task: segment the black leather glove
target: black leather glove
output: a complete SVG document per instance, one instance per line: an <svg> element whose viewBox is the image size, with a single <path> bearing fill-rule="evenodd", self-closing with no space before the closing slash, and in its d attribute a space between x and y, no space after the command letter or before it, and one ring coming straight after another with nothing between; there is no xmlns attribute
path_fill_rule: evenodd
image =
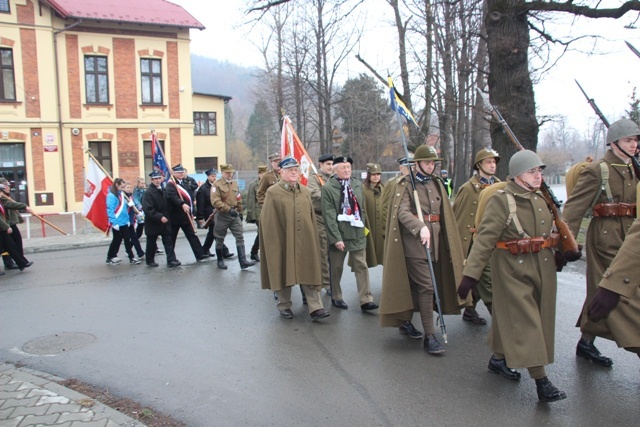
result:
<svg viewBox="0 0 640 427"><path fill-rule="evenodd" d="M563 268L567 263L567 261L561 252L555 250L554 255L557 273L558 272L562 272Z"/></svg>
<svg viewBox="0 0 640 427"><path fill-rule="evenodd" d="M238 217L238 213L234 208L230 208L229 212L228 212L230 216L234 218Z"/></svg>
<svg viewBox="0 0 640 427"><path fill-rule="evenodd" d="M469 293L477 284L479 281L468 276L463 276L463 277L460 283L457 291L458 295L461 299L466 299Z"/></svg>
<svg viewBox="0 0 640 427"><path fill-rule="evenodd" d="M588 309L588 317L595 322L606 318L619 302L620 296L621 295L607 289L602 288L598 288L596 293Z"/></svg>
<svg viewBox="0 0 640 427"><path fill-rule="evenodd" d="M582 254L581 250L577 252L566 251L561 253L564 259L568 262L572 262L577 260L581 258Z"/></svg>

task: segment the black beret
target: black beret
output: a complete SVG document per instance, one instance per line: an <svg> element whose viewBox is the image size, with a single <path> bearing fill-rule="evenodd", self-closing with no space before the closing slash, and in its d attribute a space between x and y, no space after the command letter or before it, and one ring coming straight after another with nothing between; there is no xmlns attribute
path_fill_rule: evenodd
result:
<svg viewBox="0 0 640 427"><path fill-rule="evenodd" d="M334 158L333 154L324 154L319 157L319 163L323 163L334 159Z"/></svg>
<svg viewBox="0 0 640 427"><path fill-rule="evenodd" d="M342 163L348 163L353 164L353 161L351 157L345 156L335 156L333 160L334 165Z"/></svg>

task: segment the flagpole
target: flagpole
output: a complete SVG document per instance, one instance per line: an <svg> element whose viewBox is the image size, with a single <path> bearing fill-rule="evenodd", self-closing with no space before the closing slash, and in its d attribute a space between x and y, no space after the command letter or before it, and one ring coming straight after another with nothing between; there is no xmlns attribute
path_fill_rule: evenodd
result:
<svg viewBox="0 0 640 427"><path fill-rule="evenodd" d="M440 325L443 337L445 343L448 343L447 336L446 327L442 311L440 299L434 272L433 264L428 242L424 245L428 261L431 279L434 290L434 297L439 318L440 318ZM401 140L407 162L409 162L409 153L402 122L399 111L399 107L395 99L395 92L390 93L390 102L400 127ZM414 176L409 163L409 171L408 175L412 188L414 201L419 220L426 226L423 213L418 194ZM388 76L389 82L390 90L396 91L390 76Z"/></svg>
<svg viewBox="0 0 640 427"><path fill-rule="evenodd" d="M91 152L89 148L88 147L85 151L101 170L113 183L113 178L100 163ZM130 207L134 208L134 212L137 216L140 212L134 205ZM130 200L127 195L123 193L124 198L128 204Z"/></svg>
<svg viewBox="0 0 640 427"><path fill-rule="evenodd" d="M67 236L71 235L65 232L61 229L47 220L32 211L31 210L30 214L44 223L52 227L53 228L57 231L66 236ZM1 196L3 196L9 201L11 202L18 203L10 197L5 194Z"/></svg>

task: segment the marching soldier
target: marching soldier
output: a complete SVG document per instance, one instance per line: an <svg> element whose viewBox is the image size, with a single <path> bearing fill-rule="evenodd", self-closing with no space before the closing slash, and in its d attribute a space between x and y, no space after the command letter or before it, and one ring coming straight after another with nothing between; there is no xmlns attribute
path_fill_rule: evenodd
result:
<svg viewBox="0 0 640 427"><path fill-rule="evenodd" d="M222 179L217 181L212 188L211 197L211 202L216 210L217 214L216 222L214 228L214 235L216 242L216 252L218 269L227 269L224 259L222 255L224 240L228 230L230 229L236 241L239 262L242 270L255 265L254 261L246 259L243 232L242 219L242 197L239 190L237 181L233 180L233 176L235 172L232 165L228 164L219 166L222 174Z"/></svg>
<svg viewBox="0 0 640 427"><path fill-rule="evenodd" d="M344 261L348 252L356 280L361 310L364 312L377 309L378 305L374 303L370 288L369 275L366 259L366 238L364 230L365 226L364 197L360 182L351 178L351 165L353 161L350 157L340 156L334 158L333 165L334 175L327 181L322 189L321 198L323 216L326 227L329 249L332 305L341 309L347 309L348 305L344 302L341 287L341 279L344 266Z"/></svg>
<svg viewBox="0 0 640 427"><path fill-rule="evenodd" d="M476 155L473 168L475 172L471 178L460 187L453 204L453 211L455 215L463 251L466 258L470 249L474 232L480 219L476 217L480 192L490 185L500 181L495 174L500 157L497 152L489 148L481 149ZM463 320L477 324L486 324L486 320L479 316L475 308L481 298L491 314L491 272L488 264L473 294L473 307L466 307L463 314Z"/></svg>
<svg viewBox="0 0 640 427"><path fill-rule="evenodd" d="M594 345L595 335L583 329L588 320L587 311L605 271L622 244L636 215L636 187L639 181L631 166L631 157L636 151L640 129L636 123L628 119L623 119L612 123L608 131L606 141L609 148L602 159L588 164L581 173L563 209L563 214L573 233L577 236L583 217L588 210L593 215L587 231L586 243L587 261L587 294L577 326L581 328L582 334L576 348L576 355L606 367L612 366L613 362L610 358L602 355Z"/></svg>
<svg viewBox="0 0 640 427"><path fill-rule="evenodd" d="M424 338L424 350L433 355L442 354L445 350L436 338L433 319L434 303L434 286L438 286L443 314L459 314L461 306L468 303L457 298L456 284L461 278L463 255L455 223L454 215L441 179L434 174L435 162L441 160L433 147L422 145L415 152L416 171L415 176L416 186L424 221L419 220L409 176L398 179L390 201L387 218L381 303L381 327L398 327L401 334L417 339ZM414 327L411 321L414 311L419 311L424 334ZM432 254L435 285L432 281L425 245L429 247Z"/></svg>
<svg viewBox="0 0 640 427"><path fill-rule="evenodd" d="M384 225L382 222L382 214L383 208L382 199L382 195L385 185L381 183L381 177L382 171L379 164L371 163L367 163L367 176L363 184L363 190L365 198L365 211L369 220L370 238L372 245L371 256L368 256L367 263L370 268L383 264L384 246Z"/></svg>
<svg viewBox="0 0 640 427"><path fill-rule="evenodd" d="M22 244L22 238L18 226L22 219L18 210L25 210L32 214L31 208L25 204L13 200L8 197L10 193L9 183L5 180L0 185L0 247L2 251L6 251L13 262L10 264L15 264L21 272L26 268L31 266L33 262L27 260L24 256Z"/></svg>
<svg viewBox="0 0 640 427"><path fill-rule="evenodd" d="M315 223L315 215L309 191L299 184L300 171L298 162L293 157L287 157L279 163L282 179L275 185L270 187L267 191L261 214L260 227L260 247L262 251L262 261L260 267L262 288L277 292L278 309L281 316L287 319L293 318L291 307L291 287L299 283L306 300L312 321L317 321L330 315L324 310L320 295L322 281L320 255L320 245Z"/></svg>
<svg viewBox="0 0 640 427"><path fill-rule="evenodd" d="M413 157L413 153L410 153L410 157L408 161L406 157L399 158L398 161L399 165L400 175L394 177L387 181L382 193L382 213L381 220L383 227L386 227L389 201L391 198L396 183L403 177L408 175L410 171L415 169Z"/></svg>
<svg viewBox="0 0 640 427"><path fill-rule="evenodd" d="M215 255L209 252L214 241L213 230L215 222L213 217L215 211L211 202L211 190L216 181L216 175L217 171L214 169L210 169L205 172L207 179L198 189L196 193L196 220L201 228L207 223L207 233L203 244L202 245L204 254L211 257Z"/></svg>
<svg viewBox="0 0 640 427"><path fill-rule="evenodd" d="M259 221L261 212L261 208L257 200L257 192L258 186L263 176L267 171L267 166L258 166L258 178L249 184L247 191L246 212L246 223L253 223L259 226ZM250 252L250 259L260 263L259 252L259 230L258 232Z"/></svg>
<svg viewBox="0 0 640 427"><path fill-rule="evenodd" d="M465 297L475 287L483 273L485 266L490 262L493 290L492 325L489 342L492 353L488 367L489 371L515 381L520 380L520 373L510 368L527 368L531 377L535 380L539 401L552 402L566 398L566 394L555 387L546 376L545 365L553 364L556 302L556 267L553 249L559 245L560 239L558 234L553 232L554 219L546 202L539 190L542 183L542 172L545 166L536 153L529 150L522 150L513 155L509 163L510 182L489 199L477 233L463 271L464 275L458 289L459 297Z"/></svg>
<svg viewBox="0 0 640 427"><path fill-rule="evenodd" d="M330 179L333 174L333 160L334 156L331 154L324 154L319 157L319 163L318 174L311 174L309 177L307 187L310 192L314 210L317 230L320 241L322 273L322 283L325 290L330 293L330 275L327 236L324 220L322 213L321 192L323 185Z"/></svg>
<svg viewBox="0 0 640 427"><path fill-rule="evenodd" d="M163 174L157 171L153 171L149 175L151 179L151 184L145 192L142 198L142 206L145 216L145 233L147 237L145 256L147 266L152 267L157 267L158 265L155 261L155 256L157 252L157 237L161 237L166 257L168 267L173 268L182 264L178 261L175 254L171 231L171 224L169 218L169 211L168 202L164 195L164 191L162 185L164 178Z"/></svg>
<svg viewBox="0 0 640 427"><path fill-rule="evenodd" d="M280 177L279 172L280 170L279 163L282 159L280 153L274 153L268 157L272 169L264 174L260 181L257 192L257 198L259 206L262 207L267 189L279 181Z"/></svg>
<svg viewBox="0 0 640 427"><path fill-rule="evenodd" d="M172 168L173 178L166 184L165 195L167 199L171 224L172 241L175 248L178 232L182 229L189 243L195 257L198 262L208 258L208 254L205 253L199 240L195 233L192 214L194 206L193 207L194 195L191 183L185 179L186 175L186 170L180 163Z"/></svg>

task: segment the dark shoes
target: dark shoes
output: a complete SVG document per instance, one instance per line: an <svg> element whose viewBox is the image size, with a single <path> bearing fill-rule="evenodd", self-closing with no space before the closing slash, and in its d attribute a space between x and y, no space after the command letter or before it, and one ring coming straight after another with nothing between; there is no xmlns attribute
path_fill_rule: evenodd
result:
<svg viewBox="0 0 640 427"><path fill-rule="evenodd" d="M537 392L539 400L543 402L552 402L565 399L567 395L562 391L561 391L550 382L546 376L542 378L535 380L536 384Z"/></svg>
<svg viewBox="0 0 640 427"><path fill-rule="evenodd" d="M378 305L372 302L368 302L366 303L361 305L361 308L362 312L365 312L377 309L380 307Z"/></svg>
<svg viewBox="0 0 640 427"><path fill-rule="evenodd" d="M216 249L217 260L217 264L218 268L222 269L226 269L228 268L224 260L223 254L223 250L221 249Z"/></svg>
<svg viewBox="0 0 640 427"><path fill-rule="evenodd" d="M342 309L348 309L348 305L342 300L332 300L332 305L337 308Z"/></svg>
<svg viewBox="0 0 640 427"><path fill-rule="evenodd" d="M146 265L150 267L158 267L159 265L158 263L154 262L146 262Z"/></svg>
<svg viewBox="0 0 640 427"><path fill-rule="evenodd" d="M445 350L440 343L436 339L435 335L427 335L424 340L424 350L431 354L436 355L441 354L445 352Z"/></svg>
<svg viewBox="0 0 640 427"><path fill-rule="evenodd" d="M18 270L19 268L17 264L13 263L9 265L5 265L5 270Z"/></svg>
<svg viewBox="0 0 640 427"><path fill-rule="evenodd" d="M482 325L486 324L486 320L484 318L480 317L478 313L475 309L468 307L464 309L463 316L463 320L469 322L476 324Z"/></svg>
<svg viewBox="0 0 640 427"><path fill-rule="evenodd" d="M505 359L498 359L493 356L491 356L488 366L489 371L495 374L499 374L508 380L519 381L521 377L520 373L508 367Z"/></svg>
<svg viewBox="0 0 640 427"><path fill-rule="evenodd" d="M612 359L601 354L592 341L588 341L581 338L577 344L576 353L577 356L589 360L598 365L606 367L611 367L613 363Z"/></svg>
<svg viewBox="0 0 640 427"><path fill-rule="evenodd" d="M413 324L409 321L403 321L400 327L399 326L399 331L402 335L406 335L410 338L416 339L420 339L423 338L423 333L416 329Z"/></svg>
<svg viewBox="0 0 640 427"><path fill-rule="evenodd" d="M169 262L168 265L169 268L173 268L177 267L181 265L181 262L179 261L171 261L173 262Z"/></svg>
<svg viewBox="0 0 640 427"><path fill-rule="evenodd" d="M205 253L206 254L200 255L202 256L197 257L197 261L204 261L209 259L209 255Z"/></svg>
<svg viewBox="0 0 640 427"><path fill-rule="evenodd" d="M250 258L250 259L256 262L260 262L259 254L257 253L251 253Z"/></svg>
<svg viewBox="0 0 640 427"><path fill-rule="evenodd" d="M294 317L293 313L291 309L285 309L280 311L280 315L284 317L286 319L291 319Z"/></svg>
<svg viewBox="0 0 640 427"><path fill-rule="evenodd" d="M323 309L319 309L310 313L311 318L314 322L327 317L331 314Z"/></svg>
<svg viewBox="0 0 640 427"><path fill-rule="evenodd" d="M27 268L34 264L33 263L32 261L29 261L21 267L19 267L19 271L23 271L26 267Z"/></svg>
<svg viewBox="0 0 640 427"><path fill-rule="evenodd" d="M234 253L230 253L228 248L225 245L223 248L223 258L227 259L230 258L234 257L235 255Z"/></svg>

